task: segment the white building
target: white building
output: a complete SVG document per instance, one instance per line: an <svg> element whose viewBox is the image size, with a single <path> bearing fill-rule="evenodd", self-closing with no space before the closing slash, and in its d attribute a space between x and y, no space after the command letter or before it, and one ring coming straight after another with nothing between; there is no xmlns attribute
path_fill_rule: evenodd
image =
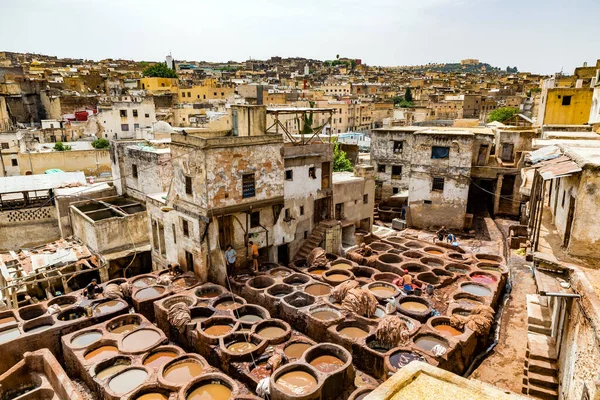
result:
<svg viewBox="0 0 600 400"><path fill-rule="evenodd" d="M103 134L106 139L120 139L135 138L138 130L152 127L152 123L156 121L156 116L154 102L151 97L147 98L127 96L114 97L106 104L99 105L97 118L103 129Z"/></svg>

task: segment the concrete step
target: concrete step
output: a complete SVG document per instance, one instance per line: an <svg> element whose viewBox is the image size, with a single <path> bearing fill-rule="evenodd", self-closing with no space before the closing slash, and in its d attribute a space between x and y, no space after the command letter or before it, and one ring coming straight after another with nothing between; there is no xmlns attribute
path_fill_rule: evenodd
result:
<svg viewBox="0 0 600 400"><path fill-rule="evenodd" d="M541 334L543 335L550 336L552 332L551 328L535 324L528 323L528 331L531 332Z"/></svg>
<svg viewBox="0 0 600 400"><path fill-rule="evenodd" d="M535 333L527 333L527 350L526 357L530 359L545 361L556 361L557 358L555 340L548 336Z"/></svg>
<svg viewBox="0 0 600 400"><path fill-rule="evenodd" d="M535 373L528 371L527 375L523 378L524 384L526 383L547 388L554 389L558 388L559 382L557 377L552 375L544 375Z"/></svg>
<svg viewBox="0 0 600 400"><path fill-rule="evenodd" d="M538 325L547 328L551 327L551 320L552 322L551 312L549 308L541 304L539 296L531 294L527 294L527 308L528 322L529 324Z"/></svg>
<svg viewBox="0 0 600 400"><path fill-rule="evenodd" d="M532 384L524 384L522 389L522 393L531 397L546 400L556 400L560 397L557 389L552 389L544 387L537 386Z"/></svg>
<svg viewBox="0 0 600 400"><path fill-rule="evenodd" d="M526 359L524 363L524 372L527 376L528 373L534 373L544 375L556 376L558 370L558 366L556 362L539 360Z"/></svg>

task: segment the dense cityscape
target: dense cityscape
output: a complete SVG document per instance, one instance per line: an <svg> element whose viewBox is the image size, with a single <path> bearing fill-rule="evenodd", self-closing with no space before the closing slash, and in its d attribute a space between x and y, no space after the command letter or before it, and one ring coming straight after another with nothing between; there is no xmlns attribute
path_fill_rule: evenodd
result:
<svg viewBox="0 0 600 400"><path fill-rule="evenodd" d="M87 59L0 50L0 353L0 399L278 400L509 399L599 399L600 319L599 229L594 222L600 215L600 59L581 60L574 70L544 74L473 58L420 65L379 66L339 53L322 60L291 56L218 62L183 59L167 51L163 60Z"/></svg>

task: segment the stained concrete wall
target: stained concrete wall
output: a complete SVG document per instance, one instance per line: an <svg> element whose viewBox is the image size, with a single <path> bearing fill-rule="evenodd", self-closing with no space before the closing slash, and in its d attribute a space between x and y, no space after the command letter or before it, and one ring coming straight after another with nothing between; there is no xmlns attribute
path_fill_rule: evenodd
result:
<svg viewBox="0 0 600 400"><path fill-rule="evenodd" d="M167 192L173 176L171 162L171 155L169 149L163 149L147 150L133 145L125 148L123 163L125 172L122 176L125 182L127 194L141 201L145 201L145 194ZM137 166L137 177L133 176L133 165Z"/></svg>
<svg viewBox="0 0 600 400"><path fill-rule="evenodd" d="M61 152L57 151L37 153L19 153L18 157L21 175L24 175L33 168L33 174L43 174L46 170L56 168L60 169L66 172L71 172L82 171L87 176L97 176L101 173L111 171L110 154L108 149L97 150L74 150Z"/></svg>
<svg viewBox="0 0 600 400"><path fill-rule="evenodd" d="M597 171L584 169L581 176L581 181L577 191L573 190L576 201L572 229L569 244L567 250L569 254L576 256L593 257L598 258L600 255L598 252L598 245L600 242L600 228L597 223L600 218L600 198L598 192L600 188L600 177ZM568 213L568 201L565 199L565 209Z"/></svg>
<svg viewBox="0 0 600 400"><path fill-rule="evenodd" d="M56 209L53 205L48 207L34 208L0 212L0 251L16 250L26 247L32 247L56 240L60 238L60 233Z"/></svg>
<svg viewBox="0 0 600 400"><path fill-rule="evenodd" d="M141 212L131 215L120 217L113 217L97 221L93 221L72 205L71 208L71 215L72 227L74 236L80 240L90 248L96 252L104 254L146 245L149 243L147 216L146 212Z"/></svg>
<svg viewBox="0 0 600 400"><path fill-rule="evenodd" d="M368 174L362 174L365 176L356 176L351 173L334 173L333 201L334 205L343 203L343 220L352 222L356 228L360 228L360 222L368 217L371 225L373 221L374 200L375 192L375 182L373 178L372 167L368 166L371 170ZM366 194L367 202L363 201ZM339 174L345 174L340 177ZM358 171L359 175L362 172Z"/></svg>

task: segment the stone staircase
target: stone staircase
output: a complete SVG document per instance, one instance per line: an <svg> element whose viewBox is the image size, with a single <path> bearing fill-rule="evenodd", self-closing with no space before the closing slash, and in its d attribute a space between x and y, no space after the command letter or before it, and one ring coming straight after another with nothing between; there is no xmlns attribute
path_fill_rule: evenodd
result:
<svg viewBox="0 0 600 400"><path fill-rule="evenodd" d="M551 336L551 312L538 295L529 294L527 297L527 303L528 325L527 350L524 365L524 371L522 393L535 398L552 400L559 398L558 366L555 340Z"/></svg>
<svg viewBox="0 0 600 400"><path fill-rule="evenodd" d="M314 248L320 246L323 240L326 231L326 227L323 223L319 223L313 230L311 234L297 253L295 258L306 258Z"/></svg>

